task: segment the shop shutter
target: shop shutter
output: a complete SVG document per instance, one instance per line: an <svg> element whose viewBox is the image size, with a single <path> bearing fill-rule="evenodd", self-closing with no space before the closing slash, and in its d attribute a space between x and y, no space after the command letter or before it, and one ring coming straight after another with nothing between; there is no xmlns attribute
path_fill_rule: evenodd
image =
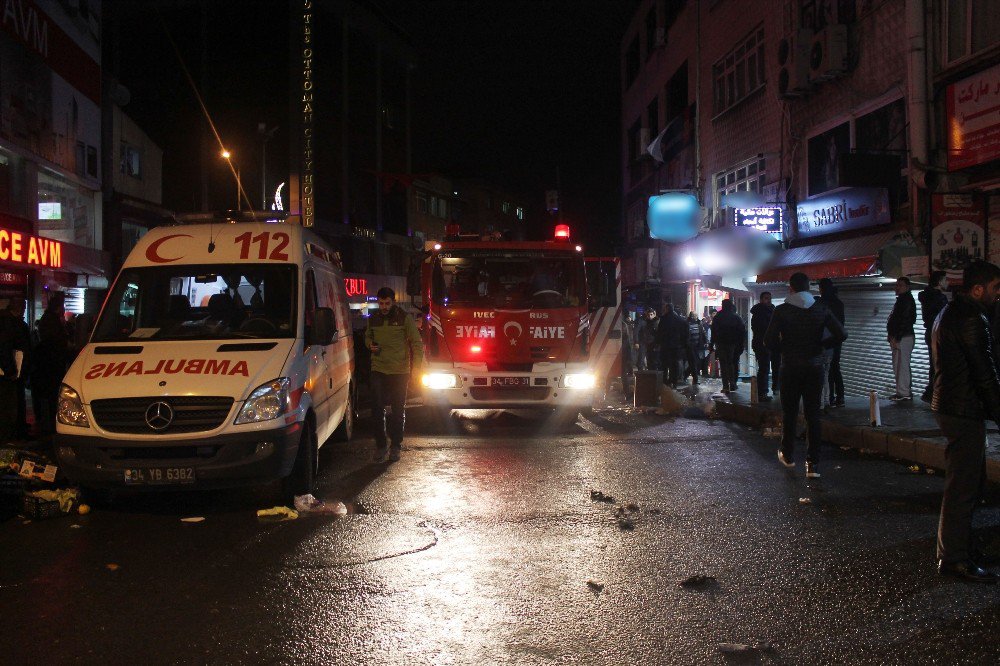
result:
<svg viewBox="0 0 1000 666"><path fill-rule="evenodd" d="M895 394L895 383L892 367L891 351L887 341L886 322L897 297L891 288L862 290L858 289L841 288L839 296L845 305L846 329L849 337L842 347L841 366L847 396L867 396L870 390L876 389L882 397ZM913 399L919 399L928 381L929 364L928 351L924 342L920 303L914 290L914 297L917 304L917 315L915 327L915 344L911 360Z"/></svg>

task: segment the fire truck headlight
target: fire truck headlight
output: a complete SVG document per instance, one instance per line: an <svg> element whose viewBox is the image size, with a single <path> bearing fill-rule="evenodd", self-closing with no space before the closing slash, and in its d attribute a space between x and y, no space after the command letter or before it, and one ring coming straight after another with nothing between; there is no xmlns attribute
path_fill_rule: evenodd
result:
<svg viewBox="0 0 1000 666"><path fill-rule="evenodd" d="M593 389L596 385L596 376L591 373L577 373L564 375L563 382L564 387L571 389Z"/></svg>
<svg viewBox="0 0 1000 666"><path fill-rule="evenodd" d="M423 386L427 388L437 390L455 388L458 384L458 377L450 373L435 373L423 374L421 380Z"/></svg>

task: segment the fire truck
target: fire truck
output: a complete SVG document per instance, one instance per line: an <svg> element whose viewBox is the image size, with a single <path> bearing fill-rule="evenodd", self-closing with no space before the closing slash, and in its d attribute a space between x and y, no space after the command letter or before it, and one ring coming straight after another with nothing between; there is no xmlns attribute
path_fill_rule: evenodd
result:
<svg viewBox="0 0 1000 666"><path fill-rule="evenodd" d="M619 367L621 346L620 270L616 259L599 258L588 263L581 246L571 243L568 225L557 225L551 241L505 241L462 235L452 226L443 242L430 242L420 267L419 298L426 320L423 329L426 361L421 378L424 405L442 415L453 409L533 409L553 411L573 420L581 410L586 411Z"/></svg>

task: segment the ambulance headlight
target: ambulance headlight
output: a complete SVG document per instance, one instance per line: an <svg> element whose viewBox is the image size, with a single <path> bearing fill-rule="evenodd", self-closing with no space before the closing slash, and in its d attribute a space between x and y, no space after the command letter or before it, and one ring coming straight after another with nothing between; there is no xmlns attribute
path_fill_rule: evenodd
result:
<svg viewBox="0 0 1000 666"><path fill-rule="evenodd" d="M426 373L422 375L421 381L422 385L426 388L437 390L455 388L458 384L458 378L455 374L449 373L435 373Z"/></svg>
<svg viewBox="0 0 1000 666"><path fill-rule="evenodd" d="M268 382L260 386L253 391L244 403L234 424L255 423L275 419L287 412L290 408L289 388L290 384L289 379L282 377Z"/></svg>
<svg viewBox="0 0 1000 666"><path fill-rule="evenodd" d="M566 374L563 379L563 384L565 388L574 389L593 389L596 385L596 376L591 373Z"/></svg>
<svg viewBox="0 0 1000 666"><path fill-rule="evenodd" d="M57 419L59 423L66 425L80 427L89 427L89 420L84 409L82 401L77 391L67 385L62 384L58 393Z"/></svg>

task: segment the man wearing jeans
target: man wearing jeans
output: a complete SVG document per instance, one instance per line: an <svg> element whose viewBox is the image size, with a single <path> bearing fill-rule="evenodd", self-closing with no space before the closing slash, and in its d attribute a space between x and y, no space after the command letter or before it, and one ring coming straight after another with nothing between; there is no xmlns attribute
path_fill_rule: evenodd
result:
<svg viewBox="0 0 1000 666"><path fill-rule="evenodd" d="M800 399L803 403L807 428L807 451L805 471L806 478L820 478L817 466L821 435L820 404L823 375L823 351L843 342L847 336L841 324L827 307L813 297L809 291L809 279L804 273L798 272L790 276L789 285L791 293L782 305L776 308L764 338L764 343L768 349L777 349L781 355L780 395L783 414L783 435L777 456L781 464L789 468L796 466L793 459Z"/></svg>
<svg viewBox="0 0 1000 666"><path fill-rule="evenodd" d="M399 461L405 421L405 405L410 373L418 371L423 361L423 345L414 321L395 302L395 293L391 288L383 287L377 292L378 310L370 316L365 334L365 343L371 354L372 362L370 379L374 398L373 413L375 424L374 434L376 446L374 457L375 462L382 462L388 453L389 462ZM387 425L386 405L389 409Z"/></svg>
<svg viewBox="0 0 1000 666"><path fill-rule="evenodd" d="M912 401L911 382L911 357L915 342L914 329L916 318L916 304L910 289L910 279L901 276L895 284L896 300L887 322L888 341L891 347L893 368L897 392L889 399L896 401Z"/></svg>
<svg viewBox="0 0 1000 666"><path fill-rule="evenodd" d="M987 316L996 302L1000 285L1000 267L983 261L975 261L964 270L962 292L941 311L932 328L931 345L935 371L932 406L936 419L948 442L945 454L946 470L937 541L938 573L972 582L995 583L998 577L978 566L970 547L972 518L985 477L986 418L1000 424L1000 379L992 348L991 332Z"/></svg>

